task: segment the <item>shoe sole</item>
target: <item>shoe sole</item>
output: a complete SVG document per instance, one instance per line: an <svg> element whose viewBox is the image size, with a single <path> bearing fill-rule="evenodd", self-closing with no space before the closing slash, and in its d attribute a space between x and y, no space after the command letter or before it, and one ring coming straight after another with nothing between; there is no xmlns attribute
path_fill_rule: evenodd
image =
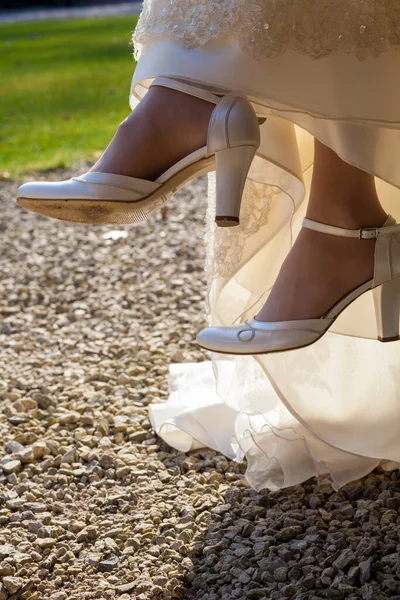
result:
<svg viewBox="0 0 400 600"><path fill-rule="evenodd" d="M297 350L311 346L321 339L326 332L325 333L312 342L308 344L303 345L289 348L285 349L275 350L268 350L257 352L247 353L235 352L231 352L219 350L212 350L206 347L201 345L198 343L196 344L198 348L204 350L218 354L226 355L239 356L257 356L271 354L275 354Z"/></svg>
<svg viewBox="0 0 400 600"><path fill-rule="evenodd" d="M60 220L79 223L92 224L134 224L145 220L166 203L177 191L188 183L209 172L215 170L215 157L211 156L187 167L165 182L156 192L145 198L135 201L100 200L92 199L33 199L21 197L16 200L18 205L34 213ZM226 221L223 225L228 226L238 225L235 221Z"/></svg>
<svg viewBox="0 0 400 600"><path fill-rule="evenodd" d="M266 351L256 352L251 353L230 352L218 350L211 350L203 346L198 343L196 344L197 348L203 350L217 354L237 356L258 356L270 354L274 354L283 353L310 347L320 340L330 330L327 330L324 334L319 337L314 341L308 344L294 347L286 349ZM400 337L386 338L376 337L377 341L384 343L391 343L395 342L400 341Z"/></svg>

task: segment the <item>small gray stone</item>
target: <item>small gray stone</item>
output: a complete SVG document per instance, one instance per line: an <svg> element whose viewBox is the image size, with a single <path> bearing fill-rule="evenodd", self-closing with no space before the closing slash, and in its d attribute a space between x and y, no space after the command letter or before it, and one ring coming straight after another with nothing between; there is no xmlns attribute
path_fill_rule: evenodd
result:
<svg viewBox="0 0 400 600"><path fill-rule="evenodd" d="M52 538L37 538L34 543L42 549L49 548L53 547L56 543L56 539Z"/></svg>
<svg viewBox="0 0 400 600"><path fill-rule="evenodd" d="M297 587L293 584L288 584L290 585L286 585L282 590L283 597L288 598L294 597L297 593Z"/></svg>
<svg viewBox="0 0 400 600"><path fill-rule="evenodd" d="M225 496L225 500L227 504L233 504L240 503L242 500L242 494L240 490L236 488L231 488L226 491Z"/></svg>
<svg viewBox="0 0 400 600"><path fill-rule="evenodd" d="M244 571L239 575L238 580L242 585L246 585L251 581L251 577L245 572Z"/></svg>
<svg viewBox="0 0 400 600"><path fill-rule="evenodd" d="M360 542L357 547L356 552L357 556L370 556L376 552L378 545L377 541L374 539L365 538L360 540Z"/></svg>
<svg viewBox="0 0 400 600"><path fill-rule="evenodd" d="M338 589L347 599L351 594L356 594L358 590L353 586L352 586L347 583L344 582L339 584Z"/></svg>
<svg viewBox="0 0 400 600"><path fill-rule="evenodd" d="M102 558L102 554L100 553L96 553L92 552L88 554L85 559L86 563L92 566L97 566L99 562L100 562Z"/></svg>
<svg viewBox="0 0 400 600"><path fill-rule="evenodd" d="M314 576L312 575L308 575L303 579L302 583L304 587L308 590L310 590L314 589L316 584L316 580Z"/></svg>
<svg viewBox="0 0 400 600"><path fill-rule="evenodd" d="M78 467L72 471L72 474L76 477L81 477L87 474L88 472L86 468L84 467Z"/></svg>
<svg viewBox="0 0 400 600"><path fill-rule="evenodd" d="M291 526L283 529L276 534L276 537L278 541L285 542L290 540L296 537L301 534L303 530L301 526Z"/></svg>
<svg viewBox="0 0 400 600"><path fill-rule="evenodd" d="M344 505L344 506L340 508L340 511L343 516L349 519L353 519L354 517L355 512L353 507L352 506L348 504L349 505Z"/></svg>
<svg viewBox="0 0 400 600"><path fill-rule="evenodd" d="M123 416L117 415L114 419L114 431L117 432L125 432L127 428L128 424L128 420L127 418Z"/></svg>
<svg viewBox="0 0 400 600"><path fill-rule="evenodd" d="M326 599L333 600L344 600L344 597L342 592L337 589L329 588L324 593ZM337 584L340 585L342 584Z"/></svg>
<svg viewBox="0 0 400 600"><path fill-rule="evenodd" d="M65 413L61 414L58 418L58 421L61 425L74 424L78 423L80 419L80 415L78 412L72 411L70 412Z"/></svg>
<svg viewBox="0 0 400 600"><path fill-rule="evenodd" d="M117 568L119 563L117 557L112 557L110 558L99 562L98 567L98 569L102 572L110 572Z"/></svg>
<svg viewBox="0 0 400 600"><path fill-rule="evenodd" d="M6 451L11 454L16 453L23 450L24 448L24 446L18 442L14 440L12 440L8 442L5 447Z"/></svg>
<svg viewBox="0 0 400 600"><path fill-rule="evenodd" d="M136 582L130 582L132 583L123 584L116 586L116 590L121 593L127 593L135 591L136 587ZM164 578L163 581L164 581L164 585L168 582L168 578Z"/></svg>
<svg viewBox="0 0 400 600"><path fill-rule="evenodd" d="M21 461L16 459L14 460L10 460L3 464L2 463L2 468L5 474L7 475L15 473L17 473L21 470L22 466Z"/></svg>
<svg viewBox="0 0 400 600"><path fill-rule="evenodd" d="M41 441L37 441L39 442L36 442L32 445L33 453L35 460L39 459L43 457L49 453L49 449L46 443Z"/></svg>
<svg viewBox="0 0 400 600"><path fill-rule="evenodd" d="M30 502L25 504L25 508L35 513L41 513L46 512L47 508L45 504L38 502Z"/></svg>
<svg viewBox="0 0 400 600"><path fill-rule="evenodd" d="M14 499L7 500L6 505L8 509L13 510L17 510L21 508L25 503L24 499L22 498L12 498Z"/></svg>
<svg viewBox="0 0 400 600"><path fill-rule="evenodd" d="M371 576L371 570L372 560L371 558L367 559L369 560L363 561L359 564L359 574L361 586L368 582Z"/></svg>
<svg viewBox="0 0 400 600"><path fill-rule="evenodd" d="M3 545L0 545L0 558L6 558L6 557L14 555L16 552L16 548L15 550L14 546L7 544Z"/></svg>
<svg viewBox="0 0 400 600"><path fill-rule="evenodd" d="M254 532L255 528L254 524L251 522L249 522L245 524L241 532L242 537L246 537L249 538L253 532Z"/></svg>
<svg viewBox="0 0 400 600"><path fill-rule="evenodd" d="M115 458L113 455L107 454L103 454L100 459L99 462L100 466L104 469L108 469L113 467L115 464Z"/></svg>
<svg viewBox="0 0 400 600"><path fill-rule="evenodd" d="M346 485L343 489L343 491L350 500L354 501L360 498L361 497L365 497L365 491L366 491L362 482L358 481L354 482L352 482Z"/></svg>
<svg viewBox="0 0 400 600"><path fill-rule="evenodd" d="M15 426L20 425L25 423L29 420L27 416L19 414L18 414L10 416L8 419L7 419L10 424Z"/></svg>
<svg viewBox="0 0 400 600"><path fill-rule="evenodd" d="M333 567L338 570L342 570L356 562L356 559L354 554L351 549L345 549L333 563Z"/></svg>
<svg viewBox="0 0 400 600"><path fill-rule="evenodd" d="M33 449L32 447L23 448L23 449L17 453L17 458L24 464L28 464L34 462L34 454Z"/></svg>
<svg viewBox="0 0 400 600"><path fill-rule="evenodd" d="M161 587L165 587L165 586L168 582L168 578L164 576L160 575L156 575L158 576L154 577L153 582L154 584L159 586ZM132 590L128 590L126 591L130 591Z"/></svg>
<svg viewBox="0 0 400 600"><path fill-rule="evenodd" d="M71 449L64 454L61 459L61 462L67 464L71 464L75 462L76 458L76 451L74 447L73 449Z"/></svg>
<svg viewBox="0 0 400 600"><path fill-rule="evenodd" d="M321 582L322 582L324 586L330 586L334 577L335 577L336 571L333 567L328 567L323 570L321 574Z"/></svg>
<svg viewBox="0 0 400 600"><path fill-rule="evenodd" d="M390 509L398 511L400 507L400 497L391 497L393 498L388 498L386 501L386 505L388 509Z"/></svg>
<svg viewBox="0 0 400 600"><path fill-rule="evenodd" d="M119 548L118 545L112 538L108 537L106 539L105 537L104 543L105 549L113 553L114 553L118 552Z"/></svg>
<svg viewBox="0 0 400 600"><path fill-rule="evenodd" d="M120 385L129 385L130 381L131 383L131 378L125 373L123 373L119 375L117 379L117 384Z"/></svg>
<svg viewBox="0 0 400 600"><path fill-rule="evenodd" d="M280 567L276 569L274 573L274 579L279 582L283 582L287 581L287 578L288 572L286 567Z"/></svg>
<svg viewBox="0 0 400 600"><path fill-rule="evenodd" d="M9 576L10 576L14 575L15 571L15 568L7 562L1 562L0 565L0 577Z"/></svg>
<svg viewBox="0 0 400 600"><path fill-rule="evenodd" d="M148 432L143 430L144 431L136 431L133 433L129 435L129 437L130 441L134 443L138 443L138 444L144 441L148 436Z"/></svg>
<svg viewBox="0 0 400 600"><path fill-rule="evenodd" d="M7 576L3 578L2 582L4 586L9 593L10 594L15 594L24 584L24 580L19 577Z"/></svg>
<svg viewBox="0 0 400 600"><path fill-rule="evenodd" d="M38 392L37 392L33 394L32 393L32 397L37 403L39 408L44 409L46 409L50 407L52 403L52 400L50 396L45 395Z"/></svg>
<svg viewBox="0 0 400 600"><path fill-rule="evenodd" d="M293 581L297 581L300 580L303 574L302 571L299 566L294 566L289 570L288 575L289 580Z"/></svg>
<svg viewBox="0 0 400 600"><path fill-rule="evenodd" d="M22 565L26 565L26 564L31 562L31 555L26 553L16 552L14 556L13 557L13 563L19 566Z"/></svg>
<svg viewBox="0 0 400 600"><path fill-rule="evenodd" d="M322 506L323 502L321 497L317 495L311 495L309 501L309 505L311 509L315 509L321 506Z"/></svg>
<svg viewBox="0 0 400 600"><path fill-rule="evenodd" d="M290 543L290 547L292 551L300 552L302 553L307 549L308 545L307 541L303 540L295 540Z"/></svg>

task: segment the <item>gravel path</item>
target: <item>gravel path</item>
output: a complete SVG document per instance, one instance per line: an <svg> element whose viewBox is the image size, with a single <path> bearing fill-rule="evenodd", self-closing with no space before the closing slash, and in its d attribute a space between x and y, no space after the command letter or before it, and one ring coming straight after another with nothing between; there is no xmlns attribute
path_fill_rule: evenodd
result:
<svg viewBox="0 0 400 600"><path fill-rule="evenodd" d="M335 493L327 486L312 481L283 492L253 492L244 479L245 464L239 465L208 449L185 454L175 451L153 435L147 414L147 404L164 400L169 360L202 360L203 356L193 343L195 333L201 327L205 280L203 269L204 181L171 201L168 221L157 215L141 226L119 228L69 225L30 214L13 206L14 183L1 183L0 252L0 433L4 445L0 452L0 600L169 600L177 597L198 600L266 599L341 600L400 598L399 474L378 472Z"/></svg>
<svg viewBox="0 0 400 600"><path fill-rule="evenodd" d="M0 10L0 23L7 23L28 21L55 20L60 20L74 18L78 18L99 17L135 14L139 14L141 10L142 2L134 1L124 3L104 5L73 8L69 7L56 9L52 8L46 9L7 10Z"/></svg>

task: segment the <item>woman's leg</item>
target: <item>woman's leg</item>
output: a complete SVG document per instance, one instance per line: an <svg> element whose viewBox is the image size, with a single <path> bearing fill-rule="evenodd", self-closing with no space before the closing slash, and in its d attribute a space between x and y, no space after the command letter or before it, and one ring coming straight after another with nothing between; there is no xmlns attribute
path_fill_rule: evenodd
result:
<svg viewBox="0 0 400 600"><path fill-rule="evenodd" d="M321 317L343 296L354 288L372 278L373 272L375 240L362 240L331 236L303 228L300 233L280 272L266 303L256 317L261 321L273 321L314 318ZM373 176L342 161L334 151L315 140L315 159L312 183L307 215L310 219L335 226L351 229L382 226L387 217L378 199Z"/></svg>
<svg viewBox="0 0 400 600"><path fill-rule="evenodd" d="M109 146L91 170L135 177L154 181L170 167L184 157L207 144L208 123L215 105L201 99L165 87L153 86L132 113L122 122Z"/></svg>

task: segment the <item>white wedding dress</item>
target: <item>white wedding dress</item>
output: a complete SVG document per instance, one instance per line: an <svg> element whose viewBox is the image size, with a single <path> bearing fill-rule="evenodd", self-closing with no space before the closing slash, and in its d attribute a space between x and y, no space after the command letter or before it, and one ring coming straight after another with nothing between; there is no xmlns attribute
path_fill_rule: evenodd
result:
<svg viewBox="0 0 400 600"><path fill-rule="evenodd" d="M394 0L146 0L134 39L139 62L132 81L131 107L137 103L156 76L163 75L198 82L216 91L234 91L248 95L259 115L267 118L261 128L262 142L247 183L239 228L216 229L213 219L214 201L213 176L210 176L207 240L208 308L210 323L228 325L253 317L266 298L299 229L306 208L313 163L313 136L317 137L348 162L376 175L381 200L386 210L400 222L400 2ZM382 344L377 341L372 296L368 292L346 310L329 333L312 346L298 350L256 357L213 356L208 363L171 365L169 401L149 406L153 428L168 444L184 452L206 445L237 461L248 459L246 478L253 489L277 489L297 484L315 475L330 479L335 489L366 474L381 463L393 469L400 460L400 343Z"/></svg>

